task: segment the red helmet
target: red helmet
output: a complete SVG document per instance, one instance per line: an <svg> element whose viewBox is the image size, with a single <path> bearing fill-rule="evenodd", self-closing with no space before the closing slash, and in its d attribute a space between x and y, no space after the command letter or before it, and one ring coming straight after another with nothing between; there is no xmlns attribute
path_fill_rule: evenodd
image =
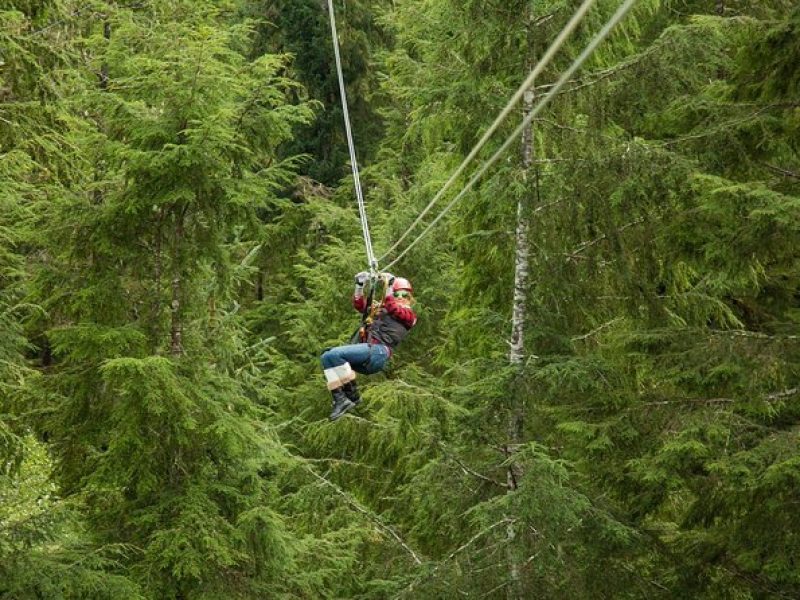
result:
<svg viewBox="0 0 800 600"><path fill-rule="evenodd" d="M393 282L392 288L392 292L407 291L413 295L413 289L412 285L410 281L404 278L400 277L396 277Z"/></svg>

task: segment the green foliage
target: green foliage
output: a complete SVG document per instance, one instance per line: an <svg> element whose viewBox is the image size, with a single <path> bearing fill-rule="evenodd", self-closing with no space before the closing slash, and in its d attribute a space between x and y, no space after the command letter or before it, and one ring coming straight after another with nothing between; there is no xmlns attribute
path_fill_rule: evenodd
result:
<svg viewBox="0 0 800 600"><path fill-rule="evenodd" d="M28 437L19 441L26 457L12 476L0 475L0 497L2 501L0 513L0 596L11 598L143 598L138 588L130 579L118 574L123 561L136 550L132 547L116 544L97 547L90 543L91 537L81 526L76 507L58 498L55 487L50 479L51 463L43 445Z"/></svg>
<svg viewBox="0 0 800 600"><path fill-rule="evenodd" d="M326 2L315 0L280 0L276 2L260 0L247 0L241 3L243 14L257 21L257 35L253 45L253 56L268 52L292 55L289 73L304 86L293 92L296 98L310 99L320 104L317 117L313 122L296 128L296 136L281 147L281 154L291 156L299 154L311 155L313 159L303 166L303 172L313 179L327 185L333 185L350 171L346 166L349 159ZM388 3L384 0L349 0L345 3L334 2L343 68L354 135L357 143L359 162L369 160L378 144L382 133L381 120L377 117L375 91L378 74L373 65L373 55L386 41L386 35L376 23L375 13Z"/></svg>
<svg viewBox="0 0 800 600"><path fill-rule="evenodd" d="M798 546L799 300L798 8L785 0L643 1L534 124L532 166L512 152L392 271L414 280L419 323L382 375L359 379L364 403L333 426L317 356L324 348L344 342L359 322L348 297L352 273L364 269L363 244L347 164L327 16L319 1L157 2L141 4L49 2L0 5L0 351L0 596L18 598L440 598L458 595L477 598L766 598L799 596ZM372 230L378 254L388 248L445 182L578 5L578 1L361 0L335 3ZM519 215L527 226L529 249L522 365L509 365L508 349ZM602 0L535 84L540 97L619 3ZM512 117L484 151L487 157L516 123Z"/></svg>

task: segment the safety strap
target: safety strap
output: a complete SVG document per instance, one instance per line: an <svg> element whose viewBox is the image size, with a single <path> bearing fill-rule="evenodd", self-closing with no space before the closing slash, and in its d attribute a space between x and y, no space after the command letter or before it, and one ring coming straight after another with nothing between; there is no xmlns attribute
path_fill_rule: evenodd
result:
<svg viewBox="0 0 800 600"><path fill-rule="evenodd" d="M382 308L384 303L386 288L385 290L386 281L381 278L380 281L384 283L381 296L381 301L374 304L374 298L379 279L373 275L370 281L370 288L364 310L362 312L362 321L358 331L359 338L362 343L367 341L367 330L372 323L379 312Z"/></svg>

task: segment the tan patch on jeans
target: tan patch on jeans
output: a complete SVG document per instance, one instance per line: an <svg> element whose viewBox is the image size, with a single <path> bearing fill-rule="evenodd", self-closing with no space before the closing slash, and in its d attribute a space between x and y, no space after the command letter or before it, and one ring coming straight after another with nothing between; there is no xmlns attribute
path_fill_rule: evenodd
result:
<svg viewBox="0 0 800 600"><path fill-rule="evenodd" d="M324 370L324 374L326 378L328 390L332 390L336 389L344 385L340 378L337 368L332 368Z"/></svg>
<svg viewBox="0 0 800 600"><path fill-rule="evenodd" d="M336 372L342 385L348 383L356 378L356 374L349 363L345 363L345 364L341 366L335 367Z"/></svg>

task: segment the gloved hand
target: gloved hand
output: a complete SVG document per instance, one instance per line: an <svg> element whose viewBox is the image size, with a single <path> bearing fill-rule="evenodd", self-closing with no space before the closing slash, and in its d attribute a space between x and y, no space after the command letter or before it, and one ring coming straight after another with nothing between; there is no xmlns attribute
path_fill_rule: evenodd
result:
<svg viewBox="0 0 800 600"><path fill-rule="evenodd" d="M370 275L366 272L363 271L355 275L355 286L354 295L356 298L360 298L364 296L364 287L369 276Z"/></svg>
<svg viewBox="0 0 800 600"><path fill-rule="evenodd" d="M366 282L369 277L369 272L363 271L355 275L355 285L358 287L363 288Z"/></svg>

